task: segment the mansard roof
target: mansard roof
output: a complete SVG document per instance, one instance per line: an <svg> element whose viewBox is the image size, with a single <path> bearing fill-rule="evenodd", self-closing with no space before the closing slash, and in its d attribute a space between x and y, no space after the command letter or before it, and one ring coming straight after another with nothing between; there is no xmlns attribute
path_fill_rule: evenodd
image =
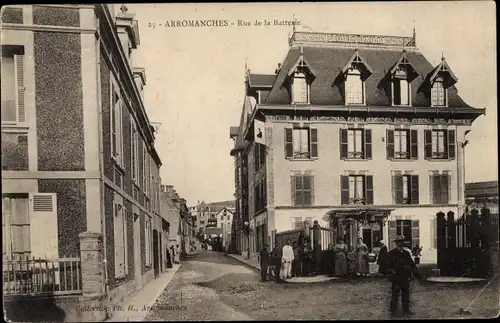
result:
<svg viewBox="0 0 500 323"><path fill-rule="evenodd" d="M344 105L344 100L341 88L337 83L336 79L348 62L352 59L356 52L356 48L323 46L303 45L303 56L316 72L316 79L311 83L310 92L311 104L318 105ZM397 62L401 60L403 47L396 47L391 49L366 47L358 49L358 54L373 72L366 80L366 106L391 106L391 99L386 90L387 75ZM429 72L433 71L433 67L425 57L418 50L406 51L405 57L410 61L418 76L412 81L411 91L412 107L430 107L430 102L429 94L422 87ZM289 51L276 78L272 89L263 103L268 104L290 104L290 97L284 81L289 71L301 55L301 48L292 46ZM448 108L471 108L459 96L455 87L451 86L448 90Z"/></svg>
<svg viewBox="0 0 500 323"><path fill-rule="evenodd" d="M436 66L429 74L428 76L429 80L431 83L439 76L445 77L444 76L448 77L448 81L451 85L455 84L458 80L458 79L452 71L446 61L444 57L442 57L441 62L441 63Z"/></svg>
<svg viewBox="0 0 500 323"><path fill-rule="evenodd" d="M248 77L248 82L250 87L253 88L270 88L273 86L276 76L275 74L250 74L249 72Z"/></svg>

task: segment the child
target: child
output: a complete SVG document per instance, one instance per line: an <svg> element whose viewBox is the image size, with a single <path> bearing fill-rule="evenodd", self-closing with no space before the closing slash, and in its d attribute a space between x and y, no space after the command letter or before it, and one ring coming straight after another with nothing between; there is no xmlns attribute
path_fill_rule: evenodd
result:
<svg viewBox="0 0 500 323"><path fill-rule="evenodd" d="M348 270L349 276L356 277L357 275L357 257L356 252L353 246L349 246L349 250L347 255L348 261Z"/></svg>

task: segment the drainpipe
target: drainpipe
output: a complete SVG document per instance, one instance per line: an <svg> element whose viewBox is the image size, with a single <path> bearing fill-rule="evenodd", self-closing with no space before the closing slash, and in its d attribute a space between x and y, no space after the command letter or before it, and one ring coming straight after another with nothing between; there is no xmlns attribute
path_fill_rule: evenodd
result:
<svg viewBox="0 0 500 323"><path fill-rule="evenodd" d="M99 151L99 175L100 183L101 225L101 229L103 244L103 253L104 275L105 288L104 291L107 294L109 290L108 272L107 253L106 225L105 224L105 211L104 204L105 200L104 196L105 186L103 178L104 172L103 137L103 128L102 119L103 115L102 110L101 85L101 80L100 69L101 63L100 48L101 44L100 37L100 28L99 17L96 17L96 27L97 43L96 50L97 88L98 125Z"/></svg>

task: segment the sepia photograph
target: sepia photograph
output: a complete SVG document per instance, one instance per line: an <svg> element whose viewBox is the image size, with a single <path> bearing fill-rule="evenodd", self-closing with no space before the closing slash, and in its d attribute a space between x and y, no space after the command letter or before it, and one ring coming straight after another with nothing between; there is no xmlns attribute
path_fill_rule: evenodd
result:
<svg viewBox="0 0 500 323"><path fill-rule="evenodd" d="M342 2L39 4L2 6L0 14L3 302L5 322L69 322L309 320L393 320L486 319L500 316L497 90L496 3L491 1Z"/></svg>

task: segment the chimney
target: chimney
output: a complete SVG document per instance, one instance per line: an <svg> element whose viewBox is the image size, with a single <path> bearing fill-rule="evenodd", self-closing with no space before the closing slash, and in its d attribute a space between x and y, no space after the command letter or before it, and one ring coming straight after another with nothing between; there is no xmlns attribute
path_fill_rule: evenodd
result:
<svg viewBox="0 0 500 323"><path fill-rule="evenodd" d="M134 18L135 14L128 12L128 8L123 4L120 8L121 12L116 15L116 26L119 37L124 51L130 63L131 58L132 50L137 48L140 43L139 35L138 22Z"/></svg>

